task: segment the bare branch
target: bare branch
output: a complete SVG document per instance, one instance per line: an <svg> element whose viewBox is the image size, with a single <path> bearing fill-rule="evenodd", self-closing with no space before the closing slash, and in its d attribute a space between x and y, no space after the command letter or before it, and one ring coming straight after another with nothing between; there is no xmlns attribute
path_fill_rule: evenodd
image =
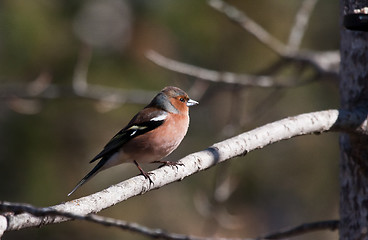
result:
<svg viewBox="0 0 368 240"><path fill-rule="evenodd" d="M182 180L184 178L200 171L207 169L219 163L238 156L242 156L251 151L279 141L288 139L292 137L314 133L319 133L327 131L348 131L357 132L368 135L367 112L357 110L352 112L333 110L325 110L327 111L314 112L291 117L275 122L266 125L215 144L204 150L188 155L179 161L183 164L176 167L166 166L152 171L151 178L155 185L151 185L143 176L137 176L112 186L94 194L51 207L57 211L70 212L83 215L91 213L95 213L135 196L146 193L148 191L159 188L173 182ZM70 219L63 217L36 217L25 213L7 217L8 223L7 231L66 221Z"/></svg>
<svg viewBox="0 0 368 240"><path fill-rule="evenodd" d="M0 240L7 228L7 220L5 216L1 215L0 216Z"/></svg>
<svg viewBox="0 0 368 240"><path fill-rule="evenodd" d="M288 46L294 50L294 51L299 49L302 40L304 36L304 34L309 22L310 16L318 0L304 0L296 16L294 24L289 36Z"/></svg>
<svg viewBox="0 0 368 240"><path fill-rule="evenodd" d="M194 236L167 232L161 229L154 229L143 226L136 223L132 223L121 220L100 216L93 214L83 215L66 212L58 211L52 208L38 208L28 204L4 202L0 202L0 212L5 212L5 215L28 213L34 216L43 218L59 216L70 219L87 221L110 227L110 226L133 232L152 238L157 238L171 240L220 240L218 239L227 240L236 240L233 238L211 238ZM315 231L324 230L336 230L339 226L339 220L331 220L329 221L325 221L309 223L288 229L284 231L280 231L257 238L258 239L277 239L295 236ZM0 215L0 221L6 221L3 216ZM252 240L248 238L242 238L244 240ZM0 236L2 235L1 228L0 229ZM0 222L0 227L4 226ZM237 238L238 240L242 239Z"/></svg>
<svg viewBox="0 0 368 240"><path fill-rule="evenodd" d="M237 74L229 72L220 72L203 68L174 60L163 56L156 52L151 50L146 53L146 57L153 62L158 65L169 70L180 73L199 78L200 79L209 81L214 82L220 82L232 84L238 84L243 86L247 86L268 88L285 87L292 87L301 85L301 83L297 83L292 79L281 78L277 78L270 76L258 76L243 74ZM312 80L303 82L304 83L309 82ZM287 83L278 83L279 82L285 82Z"/></svg>
<svg viewBox="0 0 368 240"><path fill-rule="evenodd" d="M38 208L33 206L29 204L13 203L7 202L0 202L0 212L11 212L16 214L23 213L28 213L33 215L33 216L45 218L54 217L60 217L77 220L82 220L99 224L101 225L110 227L110 226L119 228L123 230L127 230L133 232L152 238L156 238L174 240L209 240L209 238L205 238L194 236L172 233L168 233L161 229L154 229L143 226L136 223L132 223L112 218L104 217L93 214L82 215L69 212L58 211L52 208ZM1 231L0 234L1 237Z"/></svg>
<svg viewBox="0 0 368 240"><path fill-rule="evenodd" d="M285 56L289 54L289 49L284 44L274 37L262 27L257 23L247 16L246 14L235 7L221 0L209 0L208 3L209 5L218 11L224 13L228 18L236 23L259 40L262 43L276 53L281 56Z"/></svg>
<svg viewBox="0 0 368 240"><path fill-rule="evenodd" d="M187 92L188 92L188 95L193 97L193 99L198 99L196 100L201 101L202 98L205 94L209 88L210 86L210 82L200 81L198 80L193 83L193 84Z"/></svg>
<svg viewBox="0 0 368 240"><path fill-rule="evenodd" d="M298 57L300 62L301 61L305 61L316 69L318 73L326 75L330 75L335 77L337 78L339 73L340 57L340 53L337 49L332 51L324 51L320 52L312 51L300 52Z"/></svg>
<svg viewBox="0 0 368 240"><path fill-rule="evenodd" d="M339 221L337 220L327 220L329 221L324 221L308 223L302 224L296 227L270 234L264 236L259 238L260 239L277 239L293 237L299 235L301 235L305 233L309 233L315 231L325 230L329 230L333 231L339 228Z"/></svg>
<svg viewBox="0 0 368 240"><path fill-rule="evenodd" d="M126 103L145 104L156 94L152 91L119 89L95 84L88 84L87 79L88 69L92 54L92 49L87 46L80 50L79 58L75 67L74 73L71 85L60 85L51 83L52 77L48 72L42 72L35 80L28 84L24 84L20 83L16 84L13 83L0 85L0 100L4 100L12 110L25 114L34 114L40 112L42 108L41 101L39 100L48 99L71 98L80 98L93 100L97 101L97 110L105 112L122 105Z"/></svg>
<svg viewBox="0 0 368 240"><path fill-rule="evenodd" d="M37 91L35 91L35 85L33 80L30 85L16 84L4 84L0 85L0 100L10 101L9 103L13 104L12 100L16 99L27 100L34 100L68 98L80 98L94 100L101 102L108 102L122 105L127 103L140 104L147 104L156 93L153 91L138 90L133 89L129 90L125 89L121 89L94 84L89 84L81 91L76 91L75 86L52 84L48 82L37 87Z"/></svg>
<svg viewBox="0 0 368 240"><path fill-rule="evenodd" d="M310 14L313 9L316 0L305 0L302 7L297 16L296 22L290 36L291 45L286 45L278 40L253 20L244 13L235 7L221 0L209 0L209 5L220 12L225 14L230 20L236 23L252 35L267 47L284 59L304 63L311 66L320 74L338 76L338 72L340 59L339 51L318 52L310 51L297 51L302 37Z"/></svg>
<svg viewBox="0 0 368 240"><path fill-rule="evenodd" d="M27 89L26 89L29 94L32 95L36 96L40 94L47 89L50 85L52 80L52 76L47 72L41 72L39 76L27 86Z"/></svg>
<svg viewBox="0 0 368 240"><path fill-rule="evenodd" d="M74 70L73 81L73 88L76 93L80 93L80 94L84 93L87 89L88 86L87 79L88 70L92 55L92 48L88 46L83 46L80 50L77 63Z"/></svg>

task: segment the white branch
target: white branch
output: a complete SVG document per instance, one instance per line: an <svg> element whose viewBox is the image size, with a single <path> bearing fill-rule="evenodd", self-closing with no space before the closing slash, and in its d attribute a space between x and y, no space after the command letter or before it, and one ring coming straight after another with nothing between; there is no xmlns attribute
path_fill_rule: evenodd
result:
<svg viewBox="0 0 368 240"><path fill-rule="evenodd" d="M288 46L289 46L294 50L300 49L299 48L301 43L304 36L304 34L309 22L311 13L312 13L315 6L318 0L304 0L295 18L295 21L290 33L289 37Z"/></svg>
<svg viewBox="0 0 368 240"><path fill-rule="evenodd" d="M1 237L6 230L7 230L7 225L8 227L7 223L7 220L5 216L1 215L0 216L0 240L1 238Z"/></svg>
<svg viewBox="0 0 368 240"><path fill-rule="evenodd" d="M284 44L276 38L243 12L234 6L222 0L209 0L209 5L218 11L224 14L232 21L236 23L246 31L255 37L260 42L284 59L305 63L316 69L318 73L323 74L337 76L340 62L340 56L338 51L317 52L315 51L299 51L299 45L302 37L303 37L305 28L309 20L310 15L317 0L305 0L296 18L296 20L293 30L292 28L289 44ZM326 63L327 60L329 64Z"/></svg>
<svg viewBox="0 0 368 240"><path fill-rule="evenodd" d="M80 49L78 60L74 70L73 79L73 88L76 93L84 93L87 89L88 86L87 77L89 65L92 57L92 51L91 47L87 46L85 46Z"/></svg>
<svg viewBox="0 0 368 240"><path fill-rule="evenodd" d="M218 11L223 13L231 20L235 22L245 30L251 34L255 37L262 43L281 56L288 55L290 49L284 44L272 35L256 22L250 18L243 12L228 3L221 0L209 0L208 3L209 5Z"/></svg>
<svg viewBox="0 0 368 240"><path fill-rule="evenodd" d="M260 75L238 74L230 72L221 72L204 68L189 64L177 61L166 57L152 50L151 50L146 53L146 57L154 63L162 67L172 71L188 75L194 77L212 82L221 82L231 84L238 84L243 86L247 86L267 88L288 87L292 87L304 84L313 81L314 79L304 81L300 83L296 82L294 78L279 78L265 75L261 76Z"/></svg>
<svg viewBox="0 0 368 240"><path fill-rule="evenodd" d="M368 134L367 112L363 111L355 111L350 112L335 110L328 110L317 112L309 113L283 119L263 126L215 144L204 150L189 155L179 160L183 165L178 165L177 167L167 166L152 171L151 178L155 185L151 185L143 176L137 176L112 186L106 189L91 195L50 207L56 210L76 214L84 215L98 212L130 198L161 187L173 182L178 181L197 172L207 169L219 163L238 156L242 156L250 151L261 148L273 143L293 137L308 134L317 133L332 130L359 132L359 133ZM7 216L7 227L0 220L0 229L5 229L9 231L70 220L68 218L59 216L49 217L36 217L27 213L24 213L12 216Z"/></svg>

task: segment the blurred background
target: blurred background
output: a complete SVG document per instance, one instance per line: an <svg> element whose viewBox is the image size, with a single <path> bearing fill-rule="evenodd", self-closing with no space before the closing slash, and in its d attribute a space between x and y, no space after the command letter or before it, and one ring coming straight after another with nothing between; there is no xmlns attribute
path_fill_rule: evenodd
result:
<svg viewBox="0 0 368 240"><path fill-rule="evenodd" d="M68 199L67 194L92 167L88 162L98 153L109 139L128 122L133 115L148 103L155 93L168 85L177 86L187 91L192 98L198 100L201 104L191 109L191 123L188 134L178 149L167 160L176 160L190 153L201 150L217 142L270 122L298 114L339 107L337 78L319 76L316 81L287 88L263 88L210 82L170 71L155 64L146 57L147 51L153 50L169 58L210 69L245 74L268 74L273 66L280 62L280 57L203 0L172 1L168 0L139 1L109 0L72 1L40 0L27 1L15 0L1 0L0 8L0 200L30 203L37 206L49 206L90 194L138 174L134 164L122 165L101 173ZM339 191L338 186L338 134L328 133L319 135L303 136L269 146L232 160L155 191L130 199L99 214L173 232L210 237L254 237L306 222L338 218ZM252 18L282 42L287 42L295 17L303 1L273 1L269 0L249 1L228 1ZM3 239L148 239L139 235L78 221L64 223L6 233ZM339 46L338 2L331 0L317 1L301 44L302 49L324 51L337 50ZM301 70L290 64L278 72L278 76L292 76L296 84L314 74L312 69ZM305 235L295 239L337 239L337 232L324 231Z"/></svg>

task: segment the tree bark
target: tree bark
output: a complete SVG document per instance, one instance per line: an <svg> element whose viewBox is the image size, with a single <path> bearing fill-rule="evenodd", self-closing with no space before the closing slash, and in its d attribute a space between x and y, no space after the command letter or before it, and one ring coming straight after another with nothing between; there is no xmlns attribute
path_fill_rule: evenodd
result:
<svg viewBox="0 0 368 240"><path fill-rule="evenodd" d="M340 213L340 240L355 239L368 239L368 139L367 135L356 134L352 133L343 133L340 137ZM340 80L341 108L345 110L356 111L361 111L367 118L368 100L368 32L351 31L341 27L341 44L340 49L341 53ZM353 13L354 9L359 9L368 6L368 1L350 0L341 0L341 9L340 13L341 17L349 13Z"/></svg>

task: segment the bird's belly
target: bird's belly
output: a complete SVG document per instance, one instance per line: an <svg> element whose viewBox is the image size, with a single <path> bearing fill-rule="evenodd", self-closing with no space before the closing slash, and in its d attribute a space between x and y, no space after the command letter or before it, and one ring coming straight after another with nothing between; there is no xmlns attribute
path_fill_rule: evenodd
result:
<svg viewBox="0 0 368 240"><path fill-rule="evenodd" d="M161 126L152 131L148 132L143 135L135 137L122 147L123 152L133 161L134 160L140 163L148 163L160 160L168 155L178 147L185 135L187 131L188 125L178 126L174 125L161 128ZM156 131L161 132L157 135Z"/></svg>

